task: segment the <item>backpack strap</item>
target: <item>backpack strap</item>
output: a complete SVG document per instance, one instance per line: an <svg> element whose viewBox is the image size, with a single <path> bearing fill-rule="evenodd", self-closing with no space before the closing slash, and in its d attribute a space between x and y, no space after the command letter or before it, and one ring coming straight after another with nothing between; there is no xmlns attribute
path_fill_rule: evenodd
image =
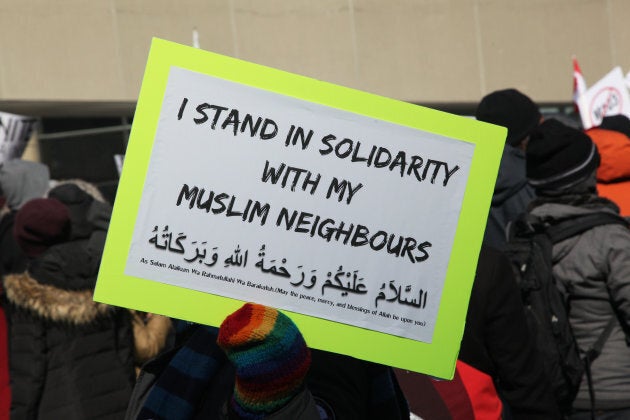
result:
<svg viewBox="0 0 630 420"><path fill-rule="evenodd" d="M623 218L613 213L601 212L597 213L594 213L583 216L574 217L555 224L550 225L546 229L546 231L551 240L554 244L584 232L596 226L612 224L619 224L628 226L628 222Z"/></svg>
<svg viewBox="0 0 630 420"><path fill-rule="evenodd" d="M598 338L588 351L585 354L585 359L589 361L589 364L599 356L607 339L608 339L613 329L617 322L616 316L613 316L609 321L604 329Z"/></svg>
<svg viewBox="0 0 630 420"><path fill-rule="evenodd" d="M605 328L596 341L586 353L583 359L584 361L586 378L589 392L591 419L595 420L595 393L592 380L591 367L592 362L600 355L604 345L611 333L617 321L616 317L614 315L607 324Z"/></svg>

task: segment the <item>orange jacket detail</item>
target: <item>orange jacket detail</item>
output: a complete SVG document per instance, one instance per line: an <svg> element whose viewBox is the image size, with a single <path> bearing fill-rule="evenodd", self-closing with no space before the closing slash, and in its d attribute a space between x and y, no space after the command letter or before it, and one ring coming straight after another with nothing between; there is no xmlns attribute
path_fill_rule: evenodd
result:
<svg viewBox="0 0 630 420"><path fill-rule="evenodd" d="M596 128L586 131L596 145L601 157L601 162L597 172L597 186L599 195L614 201L620 208L621 216L630 216L630 139L625 134L615 131Z"/></svg>

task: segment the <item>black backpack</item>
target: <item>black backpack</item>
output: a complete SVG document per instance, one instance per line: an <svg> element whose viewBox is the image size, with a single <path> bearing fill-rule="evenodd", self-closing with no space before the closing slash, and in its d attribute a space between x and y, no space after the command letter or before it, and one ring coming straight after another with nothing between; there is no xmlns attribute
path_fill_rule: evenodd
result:
<svg viewBox="0 0 630 420"><path fill-rule="evenodd" d="M590 364L600 353L617 320L613 317L592 347L581 355L568 320L568 297L561 284L557 284L552 274L552 245L579 234L596 226L610 224L627 224L626 220L614 214L601 212L576 217L554 224L542 223L525 214L509 225L507 231L508 241L506 253L511 260L526 311L526 316L532 335L536 341L536 346L542 355L547 373L558 404L564 413L568 413L579 388L582 377L586 373L592 407L594 404L594 395L590 378Z"/></svg>

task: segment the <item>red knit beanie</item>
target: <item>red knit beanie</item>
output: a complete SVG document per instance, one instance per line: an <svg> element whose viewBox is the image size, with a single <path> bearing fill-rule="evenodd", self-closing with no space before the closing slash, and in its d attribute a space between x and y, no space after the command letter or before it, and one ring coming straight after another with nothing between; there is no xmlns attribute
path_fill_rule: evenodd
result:
<svg viewBox="0 0 630 420"><path fill-rule="evenodd" d="M36 257L42 253L51 246L66 241L69 237L71 224L67 207L58 200L50 198L38 198L29 201L22 206L16 214L13 230L14 237L25 254L30 257Z"/></svg>

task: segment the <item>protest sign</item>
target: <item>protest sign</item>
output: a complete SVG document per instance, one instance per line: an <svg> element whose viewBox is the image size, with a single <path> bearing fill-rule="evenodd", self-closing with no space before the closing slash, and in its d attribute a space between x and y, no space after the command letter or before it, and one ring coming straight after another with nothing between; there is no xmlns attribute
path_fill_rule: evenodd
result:
<svg viewBox="0 0 630 420"><path fill-rule="evenodd" d="M21 158L21 157L32 134L37 122L36 118L0 112L0 163L12 159Z"/></svg>
<svg viewBox="0 0 630 420"><path fill-rule="evenodd" d="M446 378L453 374L462 334L471 285L505 137L503 128L156 39L152 45L130 137L96 289L95 300L216 326L246 300L282 309L297 323L309 346Z"/></svg>
<svg viewBox="0 0 630 420"><path fill-rule="evenodd" d="M577 98L577 102L583 127L587 129L598 126L606 115L613 115L622 114L630 117L630 97L624 76L620 67L616 67L592 86L584 93Z"/></svg>

